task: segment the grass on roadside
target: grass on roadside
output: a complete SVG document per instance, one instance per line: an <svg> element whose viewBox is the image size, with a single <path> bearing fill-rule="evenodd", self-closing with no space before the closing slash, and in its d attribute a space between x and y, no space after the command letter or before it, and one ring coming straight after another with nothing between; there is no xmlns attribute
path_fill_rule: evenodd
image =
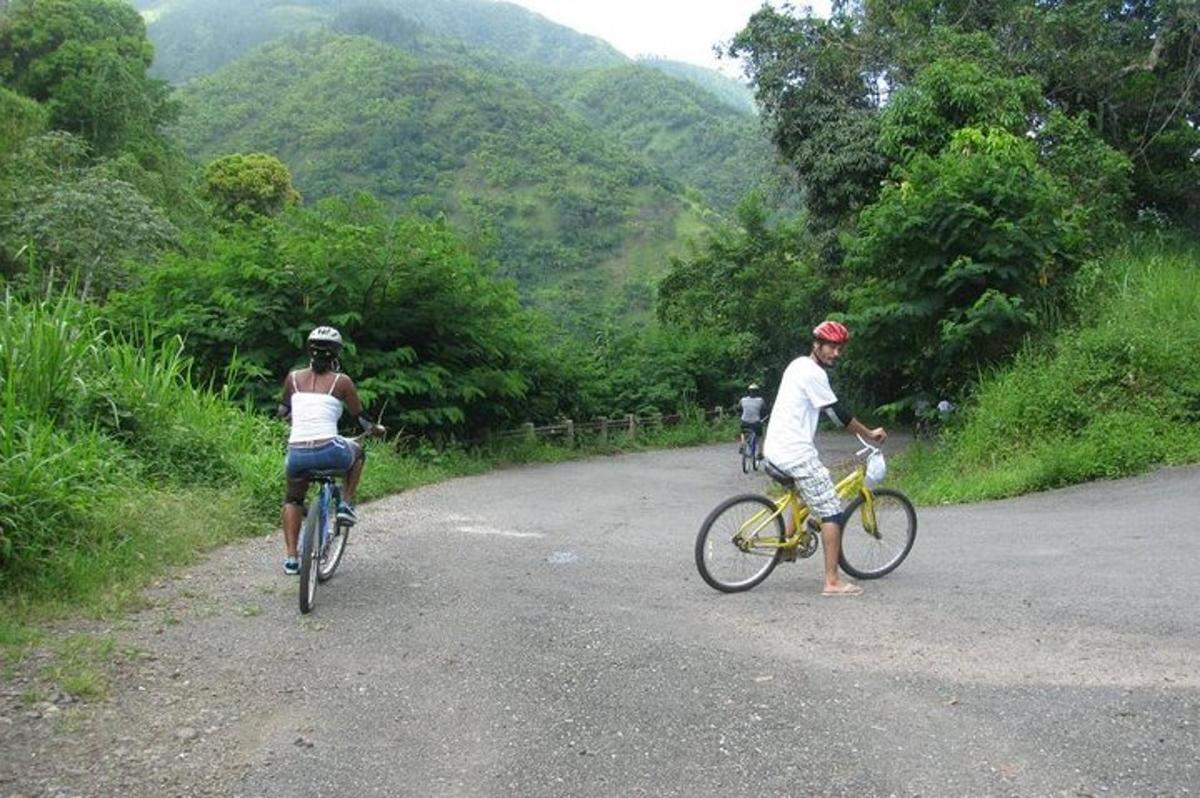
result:
<svg viewBox="0 0 1200 798"><path fill-rule="evenodd" d="M895 473L915 501L931 503L999 498L1102 478L1112 478L1139 473L1156 466L1200 462L1200 317L1200 247L1142 245L1092 265L1080 277L1078 325L1063 330L1049 344L1031 344L1010 365L982 379L973 397L936 447L916 445L897 460Z"/></svg>

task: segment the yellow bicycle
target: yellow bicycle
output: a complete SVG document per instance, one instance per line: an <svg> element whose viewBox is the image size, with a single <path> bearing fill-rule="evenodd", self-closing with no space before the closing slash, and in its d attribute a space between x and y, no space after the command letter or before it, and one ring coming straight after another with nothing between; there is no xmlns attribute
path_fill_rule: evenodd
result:
<svg viewBox="0 0 1200 798"><path fill-rule="evenodd" d="M762 582L780 562L810 557L817 551L820 538L819 523L795 491L793 480L766 462L766 473L786 489L778 500L756 494L741 494L723 501L705 519L695 543L695 559L700 575L709 586L724 592L746 591ZM861 440L864 446L853 470L835 486L845 506L840 565L847 574L857 579L875 579L890 573L902 563L914 545L917 528L916 512L910 500L897 490L873 487L873 482L882 477L883 463L881 450ZM786 538L785 514L792 513L794 534ZM868 479L868 463L877 458L872 465L872 479Z"/></svg>

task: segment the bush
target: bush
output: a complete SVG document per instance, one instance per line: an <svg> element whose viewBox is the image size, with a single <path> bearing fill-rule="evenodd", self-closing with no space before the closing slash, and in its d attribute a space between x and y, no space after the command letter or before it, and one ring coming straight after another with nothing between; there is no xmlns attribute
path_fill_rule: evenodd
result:
<svg viewBox="0 0 1200 798"><path fill-rule="evenodd" d="M936 457L918 449L902 460L906 484L921 500L960 500L1005 496L1098 478L1110 478L1141 472L1156 465L1200 461L1200 352L1194 344L1200 337L1200 247L1139 244L1083 270L1077 283L1076 308L1079 325L1063 329L1053 341L1029 344L1010 365L985 377L944 439Z"/></svg>

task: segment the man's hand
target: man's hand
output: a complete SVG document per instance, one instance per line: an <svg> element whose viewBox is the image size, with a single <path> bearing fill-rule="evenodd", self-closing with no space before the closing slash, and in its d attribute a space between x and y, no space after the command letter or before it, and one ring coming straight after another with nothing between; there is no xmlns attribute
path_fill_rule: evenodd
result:
<svg viewBox="0 0 1200 798"><path fill-rule="evenodd" d="M382 437L387 433L386 427L380 424L374 424L369 432L370 435L377 437Z"/></svg>
<svg viewBox="0 0 1200 798"><path fill-rule="evenodd" d="M877 444L882 444L887 438L887 431L882 427L878 427L873 429L867 430L867 437Z"/></svg>

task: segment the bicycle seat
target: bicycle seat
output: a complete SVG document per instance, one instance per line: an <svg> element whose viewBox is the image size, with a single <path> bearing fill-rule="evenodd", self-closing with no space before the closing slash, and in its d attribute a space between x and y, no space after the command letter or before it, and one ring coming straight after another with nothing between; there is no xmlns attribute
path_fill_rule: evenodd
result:
<svg viewBox="0 0 1200 798"><path fill-rule="evenodd" d="M346 471L341 469L321 469L305 472L302 476L312 479L332 479L345 476Z"/></svg>
<svg viewBox="0 0 1200 798"><path fill-rule="evenodd" d="M767 459L762 461L764 470L773 480L787 488L794 488L794 478L785 473Z"/></svg>

